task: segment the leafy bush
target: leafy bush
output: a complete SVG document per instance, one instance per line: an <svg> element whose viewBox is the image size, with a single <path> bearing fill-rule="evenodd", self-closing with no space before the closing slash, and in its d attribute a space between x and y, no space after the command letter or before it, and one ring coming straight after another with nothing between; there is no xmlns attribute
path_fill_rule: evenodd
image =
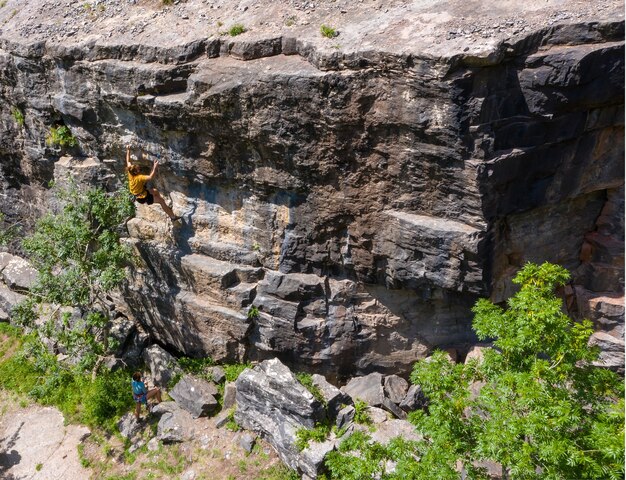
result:
<svg viewBox="0 0 626 480"><path fill-rule="evenodd" d="M86 390L83 401L84 409L82 420L86 425L96 425L112 431L115 427L114 423L116 419L122 415L134 406L130 386L130 381L132 374L130 371L122 370L112 372L105 370L92 382L83 376L83 382L89 382L85 389Z"/></svg>
<svg viewBox="0 0 626 480"><path fill-rule="evenodd" d="M60 126L54 126L50 127L49 132L46 138L46 143L51 146L56 146L64 148L69 147L75 147L78 143L76 139L72 134L70 129L67 126L64 125Z"/></svg>
<svg viewBox="0 0 626 480"><path fill-rule="evenodd" d="M371 425L372 421L367 411L368 405L363 401L357 398L354 403L355 412L354 421L356 424Z"/></svg>
<svg viewBox="0 0 626 480"><path fill-rule="evenodd" d="M442 352L436 353L429 362L417 362L411 378L414 383L421 385L430 402L428 413L416 412L410 418L427 440L420 461L413 466L413 479L436 475L441 479L458 478L458 465L462 464L470 477L484 474L475 466L477 461L487 460L500 464L506 477L519 478L541 478L616 479L624 476L624 419L623 402L624 384L613 372L591 366L591 361L597 358L597 349L587 346L592 330L590 322L575 323L564 314L562 302L555 294L555 289L568 281L569 273L561 267L547 263L539 265L528 263L513 280L522 288L508 302L506 310L481 298L472 309L475 315L473 326L480 340L493 339L495 348L485 352L482 362L452 365ZM470 387L478 382L484 384L477 395L470 395Z"/></svg>
<svg viewBox="0 0 626 480"><path fill-rule="evenodd" d="M248 368L252 368L252 364L248 362L247 363L233 364L228 364L222 365L226 377L226 381L230 382L234 382L243 371Z"/></svg>
<svg viewBox="0 0 626 480"><path fill-rule="evenodd" d="M229 35L234 37L243 33L247 31L244 25L240 24L235 24L228 30Z"/></svg>
<svg viewBox="0 0 626 480"><path fill-rule="evenodd" d="M325 37L330 39L336 37L338 34L336 30L332 27L322 24L320 28L320 31L321 35Z"/></svg>
<svg viewBox="0 0 626 480"><path fill-rule="evenodd" d="M119 285L126 279L126 267L133 260L130 248L120 242L119 228L133 212L133 205L124 190L109 194L98 188L83 190L72 184L69 189L60 189L57 193L60 203L60 211L47 215L38 221L33 235L23 241L23 245L38 273L37 282L30 290L27 298L13 312L14 321L29 327L38 315L37 310L51 304L60 307L77 307L86 314L78 321L71 321L69 312L60 309L41 327L46 335L67 348L68 355L82 358L82 366L88 368L102 359L102 355L108 350L108 319L102 312L110 311L104 299L108 292Z"/></svg>
<svg viewBox="0 0 626 480"><path fill-rule="evenodd" d="M301 451L308 447L310 441L321 442L325 441L330 433L331 429L329 423L318 423L313 429L303 428L297 430L296 435L297 438L296 443L296 447Z"/></svg>

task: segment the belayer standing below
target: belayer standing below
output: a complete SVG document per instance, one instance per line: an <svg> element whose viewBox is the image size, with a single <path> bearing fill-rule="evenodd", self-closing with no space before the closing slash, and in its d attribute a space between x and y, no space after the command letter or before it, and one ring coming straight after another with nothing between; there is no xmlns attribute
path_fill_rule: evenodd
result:
<svg viewBox="0 0 626 480"><path fill-rule="evenodd" d="M142 380L141 372L134 372L131 383L132 387L133 398L136 404L135 413L136 419L139 420L140 413L142 404L146 405L148 409L148 399L156 397L157 403L161 403L161 394L160 389L156 387L148 390L145 384Z"/></svg>
<svg viewBox="0 0 626 480"><path fill-rule="evenodd" d="M152 181L156 173L157 168L159 164L158 161L154 161L152 170L149 175L142 175L138 166L131 163L130 158L130 146L126 146L126 166L128 174L130 192L138 203L143 204L152 205L155 200L174 223L181 218L176 216L160 194L156 188L147 188L147 182Z"/></svg>

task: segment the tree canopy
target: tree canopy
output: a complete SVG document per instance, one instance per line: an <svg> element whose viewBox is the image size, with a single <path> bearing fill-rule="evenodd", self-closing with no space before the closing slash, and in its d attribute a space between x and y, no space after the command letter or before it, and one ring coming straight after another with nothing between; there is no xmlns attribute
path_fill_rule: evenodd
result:
<svg viewBox="0 0 626 480"><path fill-rule="evenodd" d="M23 241L23 246L38 273L38 280L31 289L26 300L15 309L14 316L19 323L32 325L36 319L46 319L40 327L45 329L45 334L64 346L70 355L78 355L87 366L106 350L107 342L108 307L105 295L123 282L126 275L125 267L131 260L131 249L120 242L120 228L133 212L133 206L125 189L111 194L99 188L81 189L71 182L68 188L58 188L58 210L38 220L34 234ZM73 317L69 308L78 308L80 318Z"/></svg>
<svg viewBox="0 0 626 480"><path fill-rule="evenodd" d="M593 328L589 321L575 322L564 313L562 302L554 291L569 280L569 273L562 267L547 263L540 265L529 263L512 280L521 287L504 308L481 298L474 307L473 328L481 340L492 341L492 347L484 349L482 359L475 359L463 364L454 364L444 352L436 352L428 359L416 363L410 380L420 386L430 401L427 411L414 411L409 418L424 439L420 442L405 442L400 450L397 441L382 449L360 439L358 447L362 455L346 457L341 453L355 449L353 440L329 456L327 463L333 478L353 479L349 471L366 471L385 479L469 479L488 478L487 467L496 468L504 479L623 479L624 473L624 383L618 375L608 370L591 366L599 352L587 344ZM387 472L384 465L388 459L396 462L395 472Z"/></svg>

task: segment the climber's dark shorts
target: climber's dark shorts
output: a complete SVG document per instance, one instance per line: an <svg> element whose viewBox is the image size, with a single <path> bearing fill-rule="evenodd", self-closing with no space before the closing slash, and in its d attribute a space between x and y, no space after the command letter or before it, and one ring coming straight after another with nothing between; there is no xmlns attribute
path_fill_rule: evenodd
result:
<svg viewBox="0 0 626 480"><path fill-rule="evenodd" d="M143 204L152 205L154 201L154 198L150 191L147 191L146 197L140 198L135 197L135 199L138 203Z"/></svg>

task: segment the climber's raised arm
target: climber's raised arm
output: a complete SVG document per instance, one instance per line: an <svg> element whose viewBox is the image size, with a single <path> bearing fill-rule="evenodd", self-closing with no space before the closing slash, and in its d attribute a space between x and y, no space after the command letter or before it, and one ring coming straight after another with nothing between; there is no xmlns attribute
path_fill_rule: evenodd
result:
<svg viewBox="0 0 626 480"><path fill-rule="evenodd" d="M131 149L130 145L127 145L126 148L126 167L127 169L131 167L130 156L131 156L130 149Z"/></svg>
<svg viewBox="0 0 626 480"><path fill-rule="evenodd" d="M153 167L151 172L148 177L149 180L152 180L154 177L156 173L157 168L159 164L159 162L155 160L153 164Z"/></svg>

